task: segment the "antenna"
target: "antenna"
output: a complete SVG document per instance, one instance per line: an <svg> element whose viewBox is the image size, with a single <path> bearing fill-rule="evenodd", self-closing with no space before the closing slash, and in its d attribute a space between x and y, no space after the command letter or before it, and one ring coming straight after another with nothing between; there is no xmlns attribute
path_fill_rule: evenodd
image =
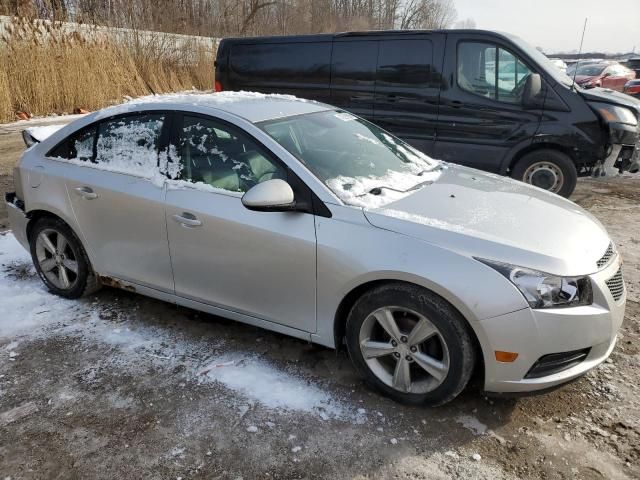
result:
<svg viewBox="0 0 640 480"><path fill-rule="evenodd" d="M586 29L588 17L586 17L584 23L583 29L578 56L578 60L576 64L576 67L574 71L572 84L571 89L575 91L575 80L577 72L580 62L580 58L583 46L584 37Z"/></svg>

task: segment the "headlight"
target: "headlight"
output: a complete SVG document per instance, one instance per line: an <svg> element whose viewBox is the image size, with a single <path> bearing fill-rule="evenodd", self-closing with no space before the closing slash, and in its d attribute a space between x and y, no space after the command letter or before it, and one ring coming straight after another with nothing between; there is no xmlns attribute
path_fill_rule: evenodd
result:
<svg viewBox="0 0 640 480"><path fill-rule="evenodd" d="M609 104L603 103L591 103L591 105L600 115L605 121L627 124L634 126L638 126L638 119L635 113L630 109Z"/></svg>
<svg viewBox="0 0 640 480"><path fill-rule="evenodd" d="M559 277L534 270L499 262L476 258L479 261L496 270L517 287L533 309L570 307L593 304L593 293L589 276L573 277Z"/></svg>

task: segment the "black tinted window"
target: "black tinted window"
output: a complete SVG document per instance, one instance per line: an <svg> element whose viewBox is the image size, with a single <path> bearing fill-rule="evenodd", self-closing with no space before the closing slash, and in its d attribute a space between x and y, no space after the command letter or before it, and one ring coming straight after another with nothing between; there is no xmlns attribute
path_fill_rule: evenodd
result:
<svg viewBox="0 0 640 480"><path fill-rule="evenodd" d="M428 40L388 40L380 42L378 61L377 84L383 86L438 86L439 78L432 65L432 43Z"/></svg>
<svg viewBox="0 0 640 480"><path fill-rule="evenodd" d="M299 43L234 45L231 50L230 61L231 71L247 82L280 80L328 83L329 79L329 67L331 51L331 42L323 43Z"/></svg>
<svg viewBox="0 0 640 480"><path fill-rule="evenodd" d="M96 131L96 126L93 125L71 135L63 142L50 151L47 156L56 158L75 159L85 161L92 161L93 155Z"/></svg>
<svg viewBox="0 0 640 480"><path fill-rule="evenodd" d="M355 84L363 86L369 85L373 86L375 79L378 51L378 41L348 41L344 42L334 42L332 61L332 85L353 85Z"/></svg>

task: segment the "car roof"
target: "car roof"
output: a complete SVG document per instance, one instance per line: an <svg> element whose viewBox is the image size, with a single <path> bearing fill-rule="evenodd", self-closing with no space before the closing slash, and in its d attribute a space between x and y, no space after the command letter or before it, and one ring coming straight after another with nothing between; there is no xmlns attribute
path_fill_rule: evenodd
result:
<svg viewBox="0 0 640 480"><path fill-rule="evenodd" d="M146 96L131 100L129 102L100 110L93 115L91 120L96 120L121 114L149 110L182 110L186 111L208 109L214 111L223 111L243 118L253 123L291 116L330 110L334 107L314 101L302 99L290 95L268 94L241 91L243 92L223 92L211 93L189 92Z"/></svg>

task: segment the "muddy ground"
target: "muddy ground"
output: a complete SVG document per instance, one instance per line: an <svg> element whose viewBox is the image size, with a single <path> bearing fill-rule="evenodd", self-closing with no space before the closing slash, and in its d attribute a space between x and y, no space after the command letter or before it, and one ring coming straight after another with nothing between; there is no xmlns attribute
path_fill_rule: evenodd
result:
<svg viewBox="0 0 640 480"><path fill-rule="evenodd" d="M581 180L572 199L596 215L608 228L624 257L629 297L627 312L617 345L610 359L591 373L557 391L541 396L516 399L486 398L476 384L450 405L434 409L406 407L385 399L363 385L344 355L290 338L108 287L88 299L60 304L46 296L41 310L23 313L31 328L0 334L0 478L226 478L439 479L451 478L640 479L640 279L638 275L640 232L640 178L617 178L608 180ZM0 272L20 289L39 288L27 261L5 262L0 251ZM3 165L0 190L8 189L10 165L14 161L16 132L4 135L0 126L0 155ZM294 386L290 396L321 398L320 404L260 401ZM233 376L261 364L255 384L234 383ZM202 368L221 359L231 377L205 375ZM1 298L0 323L18 308L9 298ZM274 376L273 391L256 389L261 373ZM0 210L0 225L7 220Z"/></svg>

